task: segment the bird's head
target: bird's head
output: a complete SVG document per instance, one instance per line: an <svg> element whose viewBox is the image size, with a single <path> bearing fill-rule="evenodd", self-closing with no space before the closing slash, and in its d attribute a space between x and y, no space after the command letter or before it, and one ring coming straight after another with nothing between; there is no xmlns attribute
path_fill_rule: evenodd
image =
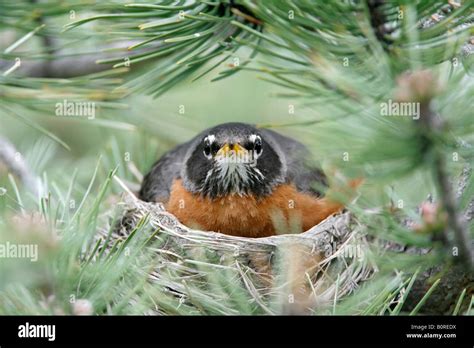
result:
<svg viewBox="0 0 474 348"><path fill-rule="evenodd" d="M281 183L286 169L283 157L277 145L256 128L250 125L241 123L227 123L212 128L199 135L191 145L184 166L182 174L186 188L192 192L213 198L224 196L230 194L246 195L251 193L258 196L268 194L276 184Z"/></svg>

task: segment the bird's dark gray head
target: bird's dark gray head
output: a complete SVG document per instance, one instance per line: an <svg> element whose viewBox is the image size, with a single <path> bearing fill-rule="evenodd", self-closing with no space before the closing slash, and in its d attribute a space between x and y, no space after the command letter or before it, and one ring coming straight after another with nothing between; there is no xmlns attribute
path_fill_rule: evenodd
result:
<svg viewBox="0 0 474 348"><path fill-rule="evenodd" d="M226 123L207 130L202 133L193 141L186 157L182 173L185 187L192 192L213 198L231 194L245 195L250 194L260 196L270 193L275 185L282 182L286 169L284 159L278 146L273 140L253 126L242 123Z"/></svg>

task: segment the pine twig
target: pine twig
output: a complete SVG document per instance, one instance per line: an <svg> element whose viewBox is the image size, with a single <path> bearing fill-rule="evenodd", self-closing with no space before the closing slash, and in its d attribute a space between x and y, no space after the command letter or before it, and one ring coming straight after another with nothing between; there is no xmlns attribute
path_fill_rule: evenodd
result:
<svg viewBox="0 0 474 348"><path fill-rule="evenodd" d="M435 177L438 184L438 190L441 202L446 211L448 218L448 225L454 234L455 244L459 249L459 254L462 262L464 262L468 267L472 268L474 263L473 255L470 246L470 241L468 235L468 230L466 225L462 219L461 213L457 206L451 183L449 181L449 177L447 173L445 160L443 156L439 151L435 151L434 165ZM428 113L428 117L432 117L432 113Z"/></svg>
<svg viewBox="0 0 474 348"><path fill-rule="evenodd" d="M432 167L434 179L436 183L440 201L447 215L447 227L445 230L445 240L442 241L447 245L449 242L448 230L453 231L454 247L458 247L460 260L463 263L470 269L473 267L473 257L469 235L467 226L463 220L461 209L458 209L454 192L450 180L444 155L440 150L436 142L437 135L442 134L444 125L442 120L433 110L430 105L433 98L439 91L439 87L436 82L433 75L428 71L420 71L402 76L399 80L399 91L398 100L416 102L420 103L420 120L419 124L420 134L428 144L425 148L432 150Z"/></svg>
<svg viewBox="0 0 474 348"><path fill-rule="evenodd" d="M15 147L4 137L0 137L0 163L3 163L11 172L13 174L19 178L26 188L36 196L41 194L43 190L42 185L40 178L33 174L27 164L24 160L23 157L18 155L19 154Z"/></svg>

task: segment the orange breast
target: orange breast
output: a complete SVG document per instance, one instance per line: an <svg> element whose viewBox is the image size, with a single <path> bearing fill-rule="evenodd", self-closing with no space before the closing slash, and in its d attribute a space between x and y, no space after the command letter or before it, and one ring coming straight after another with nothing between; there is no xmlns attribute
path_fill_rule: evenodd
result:
<svg viewBox="0 0 474 348"><path fill-rule="evenodd" d="M181 180L174 180L169 199L165 204L167 210L173 214L184 224L192 228L219 232L230 235L249 237L261 237L287 233L299 233L307 230L330 215L339 211L344 207L339 203L330 201L325 198L316 198L308 194L298 192L293 185L281 185L275 188L271 195L258 199L251 195L244 196L232 195L216 199L212 199L193 194L184 189Z"/></svg>

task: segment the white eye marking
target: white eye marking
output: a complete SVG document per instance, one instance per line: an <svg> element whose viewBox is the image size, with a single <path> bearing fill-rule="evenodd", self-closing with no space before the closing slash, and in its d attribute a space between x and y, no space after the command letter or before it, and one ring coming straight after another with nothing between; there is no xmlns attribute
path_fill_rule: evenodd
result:
<svg viewBox="0 0 474 348"><path fill-rule="evenodd" d="M212 144L215 140L215 138L216 140L215 135L211 135L213 134L209 135L203 140L207 141L206 140L210 143L208 144Z"/></svg>
<svg viewBox="0 0 474 348"><path fill-rule="evenodd" d="M255 143L256 138L259 137L259 136L255 134L251 134L249 137L250 142Z"/></svg>

